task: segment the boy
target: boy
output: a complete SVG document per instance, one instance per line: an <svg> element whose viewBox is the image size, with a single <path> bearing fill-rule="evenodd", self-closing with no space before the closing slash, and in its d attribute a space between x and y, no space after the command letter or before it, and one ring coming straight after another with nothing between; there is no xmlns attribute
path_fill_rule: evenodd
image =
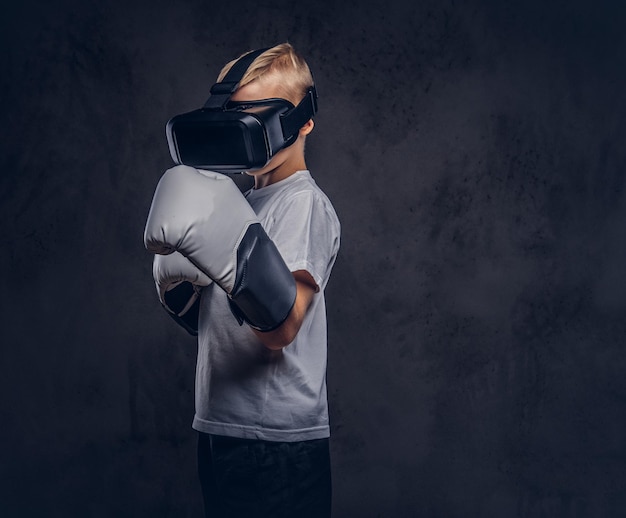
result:
<svg viewBox="0 0 626 518"><path fill-rule="evenodd" d="M295 302L286 319L275 329L263 332L238 323L225 292L214 281L202 289L198 321L198 354L196 374L196 413L192 427L199 432L198 467L207 517L300 517L322 518L330 516L331 499L328 414L326 391L326 319L324 291L339 248L340 224L330 201L315 183L306 167L304 156L305 138L315 127L312 118L301 127L295 143L276 153L265 167L246 172L254 178L254 188L246 193L247 200L293 276L296 287ZM251 63L230 100L236 102L281 98L297 106L314 82L307 64L288 43L266 50ZM235 61L225 65L218 79L220 83Z"/></svg>

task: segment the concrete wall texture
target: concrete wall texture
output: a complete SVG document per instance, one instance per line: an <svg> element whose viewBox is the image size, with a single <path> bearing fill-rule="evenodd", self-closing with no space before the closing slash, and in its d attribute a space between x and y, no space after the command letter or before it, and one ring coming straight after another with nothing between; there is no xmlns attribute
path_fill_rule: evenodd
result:
<svg viewBox="0 0 626 518"><path fill-rule="evenodd" d="M0 220L3 224L1 266L0 515L7 517L200 517L201 499L195 473L195 436L192 430L195 345L160 309L151 280L151 256L143 249L142 233L154 186L170 163L163 126L170 116L201 106L221 65L245 50L289 40L308 58L318 85L321 109L307 147L308 166L334 203L343 225L343 246L327 291L329 319L329 381L335 517L428 517L619 517L626 513L626 274L626 96L626 6L622 2L453 0L305 2L283 1L30 1L4 6L0 22L1 54Z"/></svg>

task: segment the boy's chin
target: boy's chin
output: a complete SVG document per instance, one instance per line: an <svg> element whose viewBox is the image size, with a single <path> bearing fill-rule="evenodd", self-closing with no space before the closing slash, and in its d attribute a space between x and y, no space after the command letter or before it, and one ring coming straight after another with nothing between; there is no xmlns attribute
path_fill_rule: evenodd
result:
<svg viewBox="0 0 626 518"><path fill-rule="evenodd" d="M274 156L264 167L257 169L245 171L246 174L254 177L263 175L276 169L284 162L278 155Z"/></svg>
<svg viewBox="0 0 626 518"><path fill-rule="evenodd" d="M242 171L247 175L252 177L256 176L259 176L265 173L267 168L267 165L266 167L259 169Z"/></svg>

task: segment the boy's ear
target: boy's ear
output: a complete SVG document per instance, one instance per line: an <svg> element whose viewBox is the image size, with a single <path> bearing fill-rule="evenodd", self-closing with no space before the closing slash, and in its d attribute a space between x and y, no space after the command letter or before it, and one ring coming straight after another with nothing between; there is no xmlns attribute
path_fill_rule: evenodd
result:
<svg viewBox="0 0 626 518"><path fill-rule="evenodd" d="M300 129L299 132L299 136L306 136L306 135L310 134L314 127L314 123L313 119L309 119Z"/></svg>

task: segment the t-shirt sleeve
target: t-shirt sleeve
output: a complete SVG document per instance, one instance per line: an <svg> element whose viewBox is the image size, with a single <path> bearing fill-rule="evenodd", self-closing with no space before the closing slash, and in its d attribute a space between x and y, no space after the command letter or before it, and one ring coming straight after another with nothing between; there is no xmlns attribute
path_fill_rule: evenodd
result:
<svg viewBox="0 0 626 518"><path fill-rule="evenodd" d="M320 289L324 289L327 282L339 248L340 230L338 221L333 209L328 207L320 195L313 191L304 191L293 194L288 198L276 210L271 227L267 231L269 236L275 243L290 271L306 270L312 277Z"/></svg>

